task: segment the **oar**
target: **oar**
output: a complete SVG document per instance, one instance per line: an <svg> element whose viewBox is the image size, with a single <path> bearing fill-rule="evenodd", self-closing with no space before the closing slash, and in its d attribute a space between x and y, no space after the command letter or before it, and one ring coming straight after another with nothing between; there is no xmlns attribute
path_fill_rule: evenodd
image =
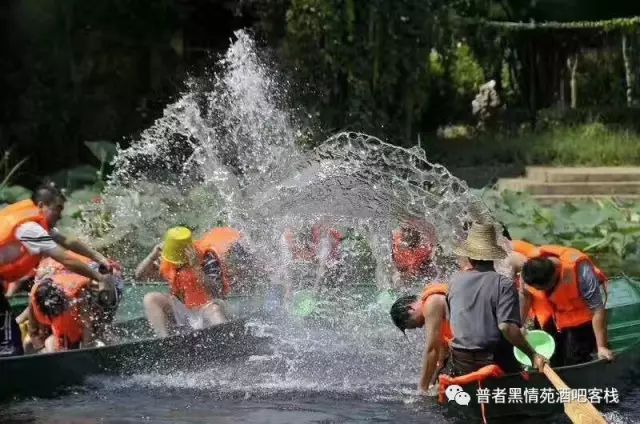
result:
<svg viewBox="0 0 640 424"><path fill-rule="evenodd" d="M568 403L564 403L564 411L574 424L606 424L607 422L599 411L589 402L583 403L575 401L571 401ZM570 389L567 385L549 365L544 365L543 372L557 390L564 389Z"/></svg>
<svg viewBox="0 0 640 424"><path fill-rule="evenodd" d="M606 421L600 412L590 403L581 403L574 400L564 404L564 411L574 424L597 424L601 423L606 424ZM551 335L541 330L535 330L527 333L526 338L529 343L537 353L546 358L551 358L555 351L555 341ZM543 372L558 392L561 389L570 389L567 385L548 364L544 366ZM526 366L532 366L531 360L521 351L514 347L514 355L519 362Z"/></svg>

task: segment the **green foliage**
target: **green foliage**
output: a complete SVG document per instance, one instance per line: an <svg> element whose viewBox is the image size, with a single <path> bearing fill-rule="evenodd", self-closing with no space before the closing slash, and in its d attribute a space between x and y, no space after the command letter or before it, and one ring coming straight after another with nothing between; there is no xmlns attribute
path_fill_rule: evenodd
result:
<svg viewBox="0 0 640 424"><path fill-rule="evenodd" d="M500 164L579 166L601 166L640 165L640 133L595 122L594 123L572 126L552 126L546 129L537 131L523 130L519 134L497 133L482 134L472 139L459 139L454 142L448 142L437 139L427 139L426 149L431 159L442 163L446 166L486 166Z"/></svg>
<svg viewBox="0 0 640 424"><path fill-rule="evenodd" d="M402 1L392 2L377 0L365 2L329 0L293 0L287 14L287 33L285 45L285 56L295 70L294 77L304 86L313 81L314 87L304 99L309 109L319 114L320 122L333 129L346 127L382 134L394 133L409 138L428 104L430 79L428 55L433 45L432 24L438 10L428 2Z"/></svg>
<svg viewBox="0 0 640 424"><path fill-rule="evenodd" d="M3 60L0 64L0 84L4 88L0 119L3 123L0 133L0 145L12 145L20 157L30 157L23 183L35 186L37 180L30 175L48 174L65 167L73 167L92 159L83 145L85 140L104 138L117 139L131 135L148 125L180 87L185 70L178 61L172 41L179 28L179 7L175 1L161 0L148 3L139 1L109 0L93 4L77 0L35 0L10 4L2 11L7 26L12 28L11 34L4 40ZM207 25L217 26L208 19Z"/></svg>
<svg viewBox="0 0 640 424"><path fill-rule="evenodd" d="M622 70L624 66L620 52L617 50L610 50L586 52L580 55L577 75L578 101L581 106L602 108L607 106L624 105L626 100L625 93L626 89L624 81Z"/></svg>
<svg viewBox="0 0 640 424"><path fill-rule="evenodd" d="M599 30L608 32L611 31L637 29L640 25L640 17L634 16L635 17L609 19L609 20L584 21L562 22L515 22L493 21L479 21L479 24L490 27L496 27L504 30L515 31L546 31L569 30Z"/></svg>
<svg viewBox="0 0 640 424"><path fill-rule="evenodd" d="M24 187L17 185L5 185L0 188L0 207L5 204L9 204L13 203L30 198L31 194L31 191Z"/></svg>
<svg viewBox="0 0 640 424"><path fill-rule="evenodd" d="M15 164L12 164L10 151L6 150L2 155L0 159L0 190L8 186L11 180L28 159L26 157Z"/></svg>
<svg viewBox="0 0 640 424"><path fill-rule="evenodd" d="M513 238L525 240L535 244L552 244L572 246L598 258L618 272L640 274L640 248L640 203L620 204L610 201L563 203L550 207L543 207L527 194L507 191L500 193L488 190L481 193L482 198L498 219L507 226Z"/></svg>
<svg viewBox="0 0 640 424"><path fill-rule="evenodd" d="M428 66L429 72L433 77L437 78L441 78L445 76L446 70L445 71L442 55L433 48L429 54L428 61Z"/></svg>
<svg viewBox="0 0 640 424"><path fill-rule="evenodd" d="M460 96L472 98L477 92L481 84L485 82L484 72L476 60L472 51L468 44L462 42L458 44L453 53L453 59L451 69L451 77L457 92Z"/></svg>

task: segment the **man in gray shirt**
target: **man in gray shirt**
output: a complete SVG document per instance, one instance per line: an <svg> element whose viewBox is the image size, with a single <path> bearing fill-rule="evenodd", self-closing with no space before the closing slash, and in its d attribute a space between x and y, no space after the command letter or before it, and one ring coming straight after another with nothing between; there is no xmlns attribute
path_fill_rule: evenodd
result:
<svg viewBox="0 0 640 424"><path fill-rule="evenodd" d="M513 346L517 347L529 356L536 367L541 371L546 359L537 354L525 340L520 330L521 325L518 294L511 280L495 271L493 261L506 258L506 252L497 244L495 227L491 225L474 223L471 228L467 240L453 252L467 259L471 267L457 273L450 280L447 302L450 325L454 336L451 345L451 362L454 376L472 372L486 365L497 364L506 372L517 372L520 368L513 355Z"/></svg>

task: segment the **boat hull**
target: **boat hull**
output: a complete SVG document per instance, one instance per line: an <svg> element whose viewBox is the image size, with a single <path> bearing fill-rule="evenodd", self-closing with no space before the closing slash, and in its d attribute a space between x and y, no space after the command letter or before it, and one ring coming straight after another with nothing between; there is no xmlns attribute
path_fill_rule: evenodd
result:
<svg viewBox="0 0 640 424"><path fill-rule="evenodd" d="M486 380L481 387L490 393L489 399L482 399L485 404L485 414L487 418L504 418L508 417L512 420L514 416L541 416L563 412L563 404L558 401L558 393L553 387L545 375L534 371L524 375L518 374L511 374L499 379ZM587 389L587 397L593 388L602 390L603 397L600 404L595 403L596 408L601 409L607 406L616 406L612 398L604 399L604 391L610 389L615 389L620 399L633 387L640 375L640 343L620 352L614 362L609 363L603 360L598 360L573 366L555 368L556 373L564 380L571 389ZM481 410L478 395L479 384L471 384L463 387L464 391L470 394L471 400L468 406L458 405L452 401L446 404L447 415L454 417L481 417ZM510 388L519 388L524 395L525 390L538 389L538 394L543 389L553 389L555 403L544 401L540 398L538 402L534 402L530 397L527 403L522 396L517 397L523 401L519 403L508 402ZM494 397L497 388L505 390L504 400Z"/></svg>
<svg viewBox="0 0 640 424"><path fill-rule="evenodd" d="M169 372L179 369L195 369L213 363L219 363L256 354L265 354L268 349L268 339L253 336L242 319L189 333L176 335L165 338L150 338L101 347L83 349L47 354L38 354L0 359L0 374L3 382L0 386L0 401L23 396L54 396L62 389L75 385L82 385L88 375L103 374L112 374L125 375L134 373Z"/></svg>

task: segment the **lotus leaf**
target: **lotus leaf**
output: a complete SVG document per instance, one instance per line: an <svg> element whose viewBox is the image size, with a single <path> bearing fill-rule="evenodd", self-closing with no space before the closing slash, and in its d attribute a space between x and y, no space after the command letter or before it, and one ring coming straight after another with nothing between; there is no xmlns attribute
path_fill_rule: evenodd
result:
<svg viewBox="0 0 640 424"><path fill-rule="evenodd" d="M100 162L102 164L107 164L111 162L116 154L117 150L117 146L115 144L108 141L86 141L85 144L87 147Z"/></svg>
<svg viewBox="0 0 640 424"><path fill-rule="evenodd" d="M495 217L506 224L514 238L528 241L535 244L555 244L571 246L581 249L597 257L605 257L607 265L617 270L635 270L640 267L633 263L640 241L640 203L620 204L610 200L591 202L580 202L564 203L550 207L543 207L529 196L507 191L497 195L495 191L485 191L481 193L486 205L494 212Z"/></svg>
<svg viewBox="0 0 640 424"><path fill-rule="evenodd" d="M98 180L98 173L99 171L96 167L88 165L84 165L73 168L63 170L53 175L52 179L58 186L66 188L68 190L72 190L95 184Z"/></svg>
<svg viewBox="0 0 640 424"><path fill-rule="evenodd" d="M16 185L10 186L4 186L0 188L0 203L9 203L7 204L18 202L18 201L28 199L31 195L31 191L22 186Z"/></svg>

